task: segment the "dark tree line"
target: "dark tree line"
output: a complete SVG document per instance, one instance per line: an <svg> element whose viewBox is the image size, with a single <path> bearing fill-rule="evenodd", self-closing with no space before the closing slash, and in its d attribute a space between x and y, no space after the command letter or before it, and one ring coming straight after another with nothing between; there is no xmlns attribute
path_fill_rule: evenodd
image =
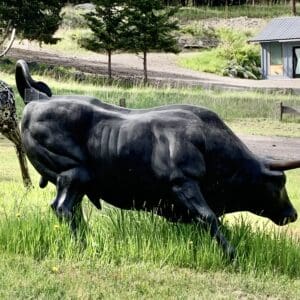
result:
<svg viewBox="0 0 300 300"><path fill-rule="evenodd" d="M249 4L247 5L262 4L270 5L275 4L281 4L290 5L290 1L286 0L162 0L162 3L167 6L172 6L176 5L183 6L192 6L196 7L207 6L211 7L216 6L222 6L229 5L227 6L238 5L242 5ZM291 0L292 4L296 2L296 0Z"/></svg>

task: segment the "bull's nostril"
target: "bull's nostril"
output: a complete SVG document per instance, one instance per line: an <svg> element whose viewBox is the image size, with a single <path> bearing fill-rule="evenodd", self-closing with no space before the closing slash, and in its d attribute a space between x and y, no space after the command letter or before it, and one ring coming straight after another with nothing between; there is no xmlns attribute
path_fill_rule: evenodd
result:
<svg viewBox="0 0 300 300"><path fill-rule="evenodd" d="M296 221L298 217L298 215L299 214L295 213L293 219L293 221Z"/></svg>

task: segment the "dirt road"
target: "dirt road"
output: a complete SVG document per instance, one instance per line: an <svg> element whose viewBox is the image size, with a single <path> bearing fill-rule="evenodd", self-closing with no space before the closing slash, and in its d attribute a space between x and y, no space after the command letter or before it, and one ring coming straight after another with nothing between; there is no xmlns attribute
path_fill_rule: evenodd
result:
<svg viewBox="0 0 300 300"><path fill-rule="evenodd" d="M260 156L279 159L295 159L300 160L300 138L276 137L261 136L257 136L251 135L253 136L240 135L239 137L243 140L250 150Z"/></svg>

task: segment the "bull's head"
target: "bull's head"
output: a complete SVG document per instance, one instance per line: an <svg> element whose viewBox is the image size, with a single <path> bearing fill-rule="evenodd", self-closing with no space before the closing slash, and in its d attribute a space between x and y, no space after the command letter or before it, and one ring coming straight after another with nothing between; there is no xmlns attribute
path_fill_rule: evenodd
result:
<svg viewBox="0 0 300 300"><path fill-rule="evenodd" d="M297 213L295 209L291 203L286 190L285 185L286 181L286 177L283 171L294 169L300 167L300 161L299 160L295 161L268 161L265 165L262 178L260 185L259 192L261 193L259 199L264 203L257 203L257 207L264 206L260 214L263 216L268 218L278 225L285 225L291 222L296 221L297 217Z"/></svg>

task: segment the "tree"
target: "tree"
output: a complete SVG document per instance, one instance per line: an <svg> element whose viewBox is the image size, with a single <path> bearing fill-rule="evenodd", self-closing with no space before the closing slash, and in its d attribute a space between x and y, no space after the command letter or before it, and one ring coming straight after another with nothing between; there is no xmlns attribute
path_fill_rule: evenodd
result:
<svg viewBox="0 0 300 300"><path fill-rule="evenodd" d="M47 43L54 43L58 40L53 37L54 32L58 29L61 19L59 14L61 9L66 1L52 0L45 1L35 0L28 1L24 0L9 0L5 1L0 1L0 18L1 22L0 27L5 28L9 22L16 30L19 37L31 40L36 40Z"/></svg>
<svg viewBox="0 0 300 300"><path fill-rule="evenodd" d="M129 0L127 9L126 18L127 22L123 36L123 44L126 50L133 51L137 53L142 52L143 56L144 84L146 84L148 80L147 63L147 53L152 50L156 50L175 53L179 52L177 40L174 34L179 28L178 23L173 17L177 10L177 8L165 8L163 4L160 0Z"/></svg>
<svg viewBox="0 0 300 300"><path fill-rule="evenodd" d="M87 49L92 51L99 52L105 50L108 55L108 74L110 81L112 77L111 60L112 52L123 47L121 46L122 34L122 30L124 14L124 8L122 5L123 1L117 0L93 0L92 2L96 5L95 11L86 14L87 22L89 27L92 31L92 35L88 37L83 38L79 41L80 45Z"/></svg>

